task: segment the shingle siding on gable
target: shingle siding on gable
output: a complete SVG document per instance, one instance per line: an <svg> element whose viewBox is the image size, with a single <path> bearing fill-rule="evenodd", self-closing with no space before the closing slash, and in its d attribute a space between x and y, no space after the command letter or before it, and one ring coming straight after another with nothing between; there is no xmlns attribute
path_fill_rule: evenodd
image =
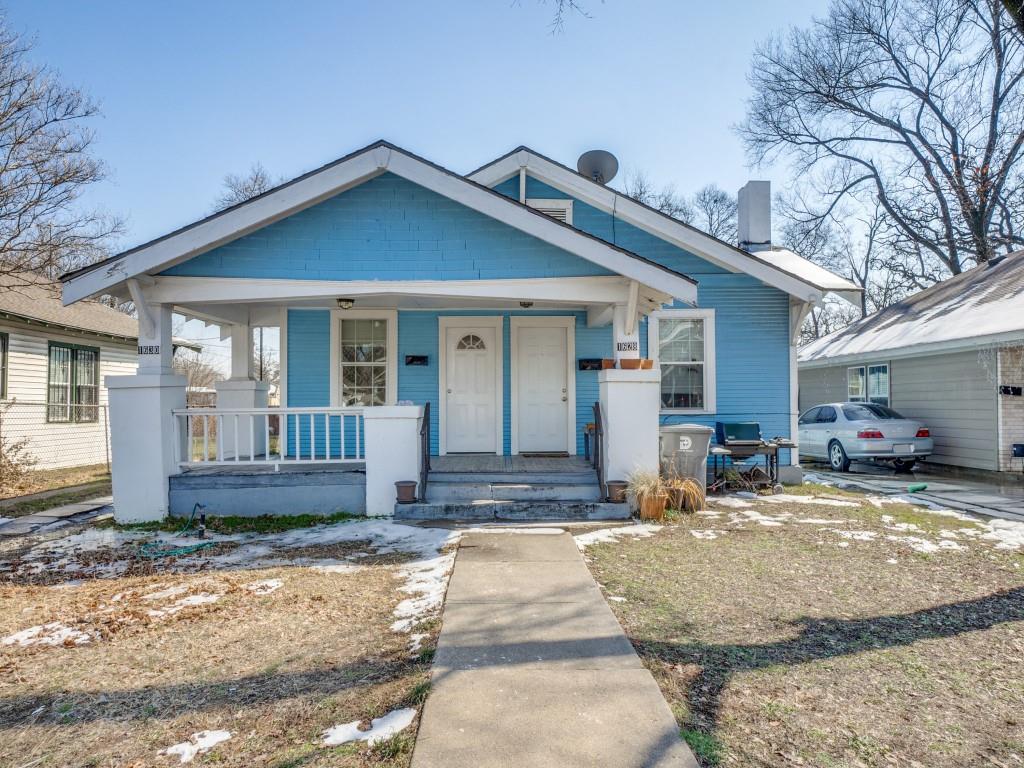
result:
<svg viewBox="0 0 1024 768"><path fill-rule="evenodd" d="M340 280L450 280L545 277L575 277L613 274L607 270L388 172L363 184L269 226L164 271L165 275Z"/></svg>

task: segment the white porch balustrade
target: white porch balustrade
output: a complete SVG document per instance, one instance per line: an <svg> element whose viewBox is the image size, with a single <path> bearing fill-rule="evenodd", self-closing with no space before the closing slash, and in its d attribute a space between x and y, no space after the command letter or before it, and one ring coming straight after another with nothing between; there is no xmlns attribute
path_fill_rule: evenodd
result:
<svg viewBox="0 0 1024 768"><path fill-rule="evenodd" d="M178 465L184 468L223 465L273 465L309 463L351 464L364 462L365 458L363 407L279 407L235 409L211 407L193 407L174 410L175 443L178 447Z"/></svg>

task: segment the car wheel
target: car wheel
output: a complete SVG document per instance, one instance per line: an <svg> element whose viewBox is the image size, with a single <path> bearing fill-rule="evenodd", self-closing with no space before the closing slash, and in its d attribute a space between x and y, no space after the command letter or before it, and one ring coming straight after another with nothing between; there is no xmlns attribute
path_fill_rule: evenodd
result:
<svg viewBox="0 0 1024 768"><path fill-rule="evenodd" d="M916 464L916 459L897 459L892 462L897 473L908 473L912 471Z"/></svg>
<svg viewBox="0 0 1024 768"><path fill-rule="evenodd" d="M829 446L828 452L830 465L833 470L839 472L848 472L850 465L850 460L841 444L837 441L833 441Z"/></svg>

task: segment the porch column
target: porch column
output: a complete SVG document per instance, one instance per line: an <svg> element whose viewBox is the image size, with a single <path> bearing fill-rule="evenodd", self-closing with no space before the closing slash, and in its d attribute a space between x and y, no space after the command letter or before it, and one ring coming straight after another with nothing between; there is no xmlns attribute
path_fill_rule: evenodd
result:
<svg viewBox="0 0 1024 768"><path fill-rule="evenodd" d="M598 375L600 404L604 429L603 453L605 466L605 480L626 480L634 470L659 471L659 445L660 369L631 370L610 369L600 371Z"/></svg>
<svg viewBox="0 0 1024 768"><path fill-rule="evenodd" d="M622 359L636 359L640 358L639 320L635 311L631 311L627 304L615 304L612 321L614 342L614 357L617 363Z"/></svg>
<svg viewBox="0 0 1024 768"><path fill-rule="evenodd" d="M421 463L419 431L424 409L420 406L377 406L364 409L364 437L366 489L366 510L368 516L393 516L396 500L395 481L418 481Z"/></svg>
<svg viewBox="0 0 1024 768"><path fill-rule="evenodd" d="M186 378L172 373L171 308L165 305L141 305L140 310L139 362L137 375L104 377L109 396L113 494L116 520L121 523L163 520L168 514L168 477L176 472L180 446L176 445L173 410L185 407Z"/></svg>
<svg viewBox="0 0 1024 768"><path fill-rule="evenodd" d="M265 409L268 405L269 384L255 380L254 374L252 325L228 325L227 334L231 340L231 377L215 383L217 407L227 409ZM246 416L237 418L237 436L235 418L227 417L223 420L222 449L225 458L234 458L236 454L235 447L237 443L239 457L245 459L252 453L258 456L266 453L264 417L250 418Z"/></svg>

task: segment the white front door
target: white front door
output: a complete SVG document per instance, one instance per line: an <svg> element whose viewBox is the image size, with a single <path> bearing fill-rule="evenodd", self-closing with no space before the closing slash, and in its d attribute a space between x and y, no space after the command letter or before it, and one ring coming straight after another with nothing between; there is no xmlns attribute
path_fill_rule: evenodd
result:
<svg viewBox="0 0 1024 768"><path fill-rule="evenodd" d="M518 452L566 452L568 446L569 402L570 398L567 363L570 331L565 325L559 326L521 326L517 328L517 352L513 370L516 381L517 406L516 411Z"/></svg>
<svg viewBox="0 0 1024 768"><path fill-rule="evenodd" d="M497 358L497 331L495 327L477 326L453 327L445 328L445 425L445 450L449 453L498 453L500 448L497 422L498 415Z"/></svg>

